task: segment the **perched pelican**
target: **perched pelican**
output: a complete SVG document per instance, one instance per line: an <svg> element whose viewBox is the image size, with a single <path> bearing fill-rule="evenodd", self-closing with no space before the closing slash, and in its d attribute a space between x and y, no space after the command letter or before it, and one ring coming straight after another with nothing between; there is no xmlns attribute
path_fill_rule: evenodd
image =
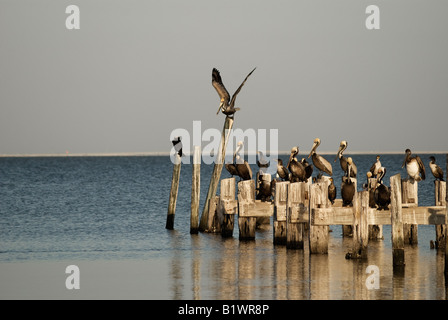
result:
<svg viewBox="0 0 448 320"><path fill-rule="evenodd" d="M217 115L221 109L222 112L228 116L232 116L237 111L241 108L234 108L236 97L240 91L242 87L248 78L253 72L255 68L249 73L230 99L230 96L222 81L219 71L215 68L213 68L212 73L212 85L216 90L220 98L220 103Z"/></svg>
<svg viewBox="0 0 448 320"><path fill-rule="evenodd" d="M382 183L382 180L386 173L386 169L385 167L381 167L378 172L379 176L377 183L377 186L374 193L375 202L378 206L378 210L383 210L381 209L387 210L391 200L390 201L391 192L390 194L390 189Z"/></svg>
<svg viewBox="0 0 448 320"><path fill-rule="evenodd" d="M330 182L331 182L328 187L328 197L331 202L333 205L336 198L336 188L334 184L334 179L332 178L330 178Z"/></svg>
<svg viewBox="0 0 448 320"><path fill-rule="evenodd" d="M282 159L277 159L277 173L282 180L284 181L288 181L289 179L289 173L287 168L283 166L283 164Z"/></svg>
<svg viewBox="0 0 448 320"><path fill-rule="evenodd" d="M270 164L270 162L266 160L266 159L261 151L258 151L258 157L257 164L260 169L260 171L264 174L266 172L266 168L268 168Z"/></svg>
<svg viewBox="0 0 448 320"><path fill-rule="evenodd" d="M258 177L259 181L258 192L257 196L257 200L261 200L263 201L270 200L271 196L271 181L268 181L263 179L263 175L259 175Z"/></svg>
<svg viewBox="0 0 448 320"><path fill-rule="evenodd" d="M423 163L421 159L418 155L411 157L411 152L410 148L405 150L406 156L403 163L402 168L406 165L406 169L409 176L413 179L417 181L425 180L425 168Z"/></svg>
<svg viewBox="0 0 448 320"><path fill-rule="evenodd" d="M429 159L431 160L429 165L432 173L436 180L444 181L443 179L443 175L444 175L443 171L435 162L435 158L434 156L430 156Z"/></svg>
<svg viewBox="0 0 448 320"><path fill-rule="evenodd" d="M291 173L292 177L292 179L290 179L295 181L293 182L299 181L301 182L306 181L306 174L305 169L301 162L298 162L296 158L295 157L299 152L299 148L294 146L291 150L291 152L287 167Z"/></svg>
<svg viewBox="0 0 448 320"><path fill-rule="evenodd" d="M182 150L182 146L181 137L179 136L177 137L175 137L172 141L172 143L176 152L177 152L180 157L184 156L183 155Z"/></svg>
<svg viewBox="0 0 448 320"><path fill-rule="evenodd" d="M237 172L239 177L243 180L251 180L252 178L252 171L250 166L247 161L246 161L240 157L239 152L243 145L243 141L239 141L237 146L237 150L235 152L234 161L236 169Z"/></svg>
<svg viewBox="0 0 448 320"><path fill-rule="evenodd" d="M341 195L343 202L343 206L351 206L352 204L353 198L355 194L355 184L351 181L350 174L352 162L352 158L348 156L347 163L347 171L346 175L342 177L341 194Z"/></svg>
<svg viewBox="0 0 448 320"><path fill-rule="evenodd" d="M323 176L322 175L322 171L332 176L332 167L330 163L325 159L321 156L316 153L316 149L320 144L320 140L321 139L317 138L314 141L313 146L309 155L308 158L312 156L312 160L314 165L319 171L319 177Z"/></svg>
<svg viewBox="0 0 448 320"><path fill-rule="evenodd" d="M377 155L376 158L376 162L371 166L370 171L374 177L378 178L378 171L381 167L382 166L380 160L380 155Z"/></svg>
<svg viewBox="0 0 448 320"><path fill-rule="evenodd" d="M373 188L369 187L369 180L372 176L372 172L370 171L368 171L366 175L367 176L367 180L365 184L363 185L363 189L369 191L369 207L374 208L376 207L375 196L374 197L375 189L376 188Z"/></svg>
<svg viewBox="0 0 448 320"><path fill-rule="evenodd" d="M343 157L343 153L347 147L348 144L346 140L342 141L341 140L340 145L336 157L334 161L335 163L338 157L339 159L341 168L345 174L347 171L347 159L344 155ZM357 174L357 168L355 164L353 162L351 170L350 177L356 178Z"/></svg>
<svg viewBox="0 0 448 320"><path fill-rule="evenodd" d="M225 167L229 173L233 176L238 175L238 173L236 169L235 163L228 163L224 165L226 166Z"/></svg>
<svg viewBox="0 0 448 320"><path fill-rule="evenodd" d="M305 169L305 175L306 181L311 177L313 170L313 166L307 162L308 161L304 158L302 158L300 162L301 162Z"/></svg>

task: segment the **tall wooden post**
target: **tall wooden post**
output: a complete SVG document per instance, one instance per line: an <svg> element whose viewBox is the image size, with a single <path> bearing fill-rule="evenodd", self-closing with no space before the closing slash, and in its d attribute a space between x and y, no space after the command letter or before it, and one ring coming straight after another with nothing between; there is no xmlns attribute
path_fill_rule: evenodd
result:
<svg viewBox="0 0 448 320"><path fill-rule="evenodd" d="M435 183L435 206L446 206L446 181L442 181L436 180ZM436 237L435 246L437 249L444 250L445 248L445 230L447 226L447 224L444 224L440 225L435 225Z"/></svg>
<svg viewBox="0 0 448 320"><path fill-rule="evenodd" d="M221 180L220 193L218 211L219 219L222 227L221 229L221 233L223 237L233 237L234 221L234 216L237 211L237 200L235 200L235 178L233 177Z"/></svg>
<svg viewBox="0 0 448 320"><path fill-rule="evenodd" d="M314 225L314 219L320 218L314 216L310 214L309 229L309 244L310 254L320 253L323 254L328 254L329 226L320 226ZM326 208L330 207L330 202L328 198L328 191L329 179L328 181L320 182L311 184L310 189L310 210L313 208Z"/></svg>
<svg viewBox="0 0 448 320"><path fill-rule="evenodd" d="M234 120L230 117L226 117L223 129L221 136L221 140L220 145L214 166L206 198L203 209L199 227L199 231L206 231L206 229L208 218L210 200L216 195L218 185L224 163L227 144L229 139Z"/></svg>
<svg viewBox="0 0 448 320"><path fill-rule="evenodd" d="M393 266L398 272L405 264L404 246L403 227L402 206L401 185L401 174L396 174L390 178L391 198L391 202L390 206L391 210L391 233L392 237L393 259Z"/></svg>
<svg viewBox="0 0 448 320"><path fill-rule="evenodd" d="M354 217L353 230L353 251L351 255L351 258L367 259L368 237L368 222L369 202L368 204L369 196L368 191L363 191L359 193L355 192L353 204Z"/></svg>
<svg viewBox="0 0 448 320"><path fill-rule="evenodd" d="M173 169L172 179L171 186L167 216L166 225L166 229L170 229L170 230L174 229L174 221L177 199L179 182L181 166L181 157L176 153L175 161Z"/></svg>
<svg viewBox="0 0 448 320"><path fill-rule="evenodd" d="M286 244L286 213L287 209L288 189L290 182L288 181L278 181L275 185L274 203L273 222L273 241L274 245L282 245Z"/></svg>
<svg viewBox="0 0 448 320"><path fill-rule="evenodd" d="M310 184L305 182L296 182L290 184L288 190L287 209L287 213L286 234L287 238L286 245L288 249L304 249L304 244L303 238L304 232L304 217L308 216L309 208L309 201L308 197Z"/></svg>
<svg viewBox="0 0 448 320"><path fill-rule="evenodd" d="M352 237L353 235L353 225L342 225L342 233L343 237ZM354 203L356 195L357 189L357 179L355 178L350 178L350 179L355 185L355 194L353 200ZM342 184L341 182L340 192L342 193Z"/></svg>
<svg viewBox="0 0 448 320"><path fill-rule="evenodd" d="M411 207L418 206L418 182L412 179L408 178L406 179L402 179L401 183L402 197L402 202L403 206L407 207ZM412 245L418 244L418 224L409 224L405 223L404 226L404 243Z"/></svg>
<svg viewBox="0 0 448 320"><path fill-rule="evenodd" d="M190 234L197 234L199 227L199 210L200 188L200 175L201 153L201 146L194 146L193 163L192 181L191 198L191 205L190 228Z"/></svg>
<svg viewBox="0 0 448 320"><path fill-rule="evenodd" d="M238 210L239 240L251 240L255 239L256 219L258 219L254 216L247 216L249 209L255 202L255 180L247 180L238 182Z"/></svg>

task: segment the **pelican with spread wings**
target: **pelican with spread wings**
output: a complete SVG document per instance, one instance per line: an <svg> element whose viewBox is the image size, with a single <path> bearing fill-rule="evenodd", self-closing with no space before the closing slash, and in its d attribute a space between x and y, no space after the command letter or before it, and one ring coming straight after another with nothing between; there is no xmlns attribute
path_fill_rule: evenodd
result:
<svg viewBox="0 0 448 320"><path fill-rule="evenodd" d="M240 108L234 108L236 98L242 87L248 78L253 72L257 68L255 68L249 73L241 84L235 92L231 98L221 79L220 72L215 68L213 68L212 73L212 85L216 90L221 100L217 114L221 111L228 116L232 116L236 111L240 110Z"/></svg>

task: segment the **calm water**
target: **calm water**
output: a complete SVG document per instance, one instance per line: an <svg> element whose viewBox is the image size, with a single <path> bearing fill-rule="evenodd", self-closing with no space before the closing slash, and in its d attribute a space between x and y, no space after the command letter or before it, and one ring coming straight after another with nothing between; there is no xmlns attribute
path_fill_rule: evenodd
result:
<svg viewBox="0 0 448 320"><path fill-rule="evenodd" d="M345 260L345 254L351 247L351 239L342 238L340 226L332 226L328 255L309 255L308 250L296 251L272 245L272 225L257 231L255 242L239 242L237 224L232 239L222 239L220 235L201 233L197 235L189 235L191 183L191 165L182 165L174 231L166 230L165 226L172 169L169 157L68 157L0 158L0 298L57 298L228 299L446 299L443 271L445 256L429 248L429 241L435 239L434 226L419 226L419 246L406 247L406 266L404 276L394 276L392 270L392 257L389 226L384 226L384 240L369 243L368 261ZM427 168L428 179L419 184L419 206L434 205L434 180L429 170L429 155L421 154ZM66 290L65 285L65 266L76 264L81 270L82 290ZM406 175L401 166L404 155L382 155L381 162L388 169L385 181L388 185L390 176L399 173ZM359 174L358 182L359 188L364 182L365 173L375 160L375 155L351 155L358 166ZM368 290L365 284L367 265L377 265L380 271L380 290ZM201 212L208 187L212 166L201 165ZM339 181L342 173L338 163L333 163L335 181ZM445 155L436 155L437 162L445 169ZM334 156L325 156L333 162ZM229 174L224 170L222 178Z"/></svg>

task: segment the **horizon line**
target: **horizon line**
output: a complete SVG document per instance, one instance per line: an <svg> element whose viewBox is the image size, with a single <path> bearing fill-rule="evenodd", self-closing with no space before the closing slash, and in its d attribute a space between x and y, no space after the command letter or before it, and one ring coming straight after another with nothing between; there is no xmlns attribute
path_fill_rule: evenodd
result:
<svg viewBox="0 0 448 320"><path fill-rule="evenodd" d="M15 157L102 157L125 156L170 156L172 152L160 151L154 152L126 152L104 153L46 153L24 154L0 154L0 158ZM376 154L401 154L405 152L401 151L351 151L349 152L345 152L346 155L351 154L367 155ZM448 151L413 151L413 154L448 154ZM336 155L338 152L326 151L320 151L319 154L324 155ZM255 155L258 153L255 151L246 151L242 153L245 155ZM289 155L291 151L279 151L277 155ZM186 156L192 156L194 153L185 153ZM298 152L301 154L308 155L308 153L304 153Z"/></svg>

